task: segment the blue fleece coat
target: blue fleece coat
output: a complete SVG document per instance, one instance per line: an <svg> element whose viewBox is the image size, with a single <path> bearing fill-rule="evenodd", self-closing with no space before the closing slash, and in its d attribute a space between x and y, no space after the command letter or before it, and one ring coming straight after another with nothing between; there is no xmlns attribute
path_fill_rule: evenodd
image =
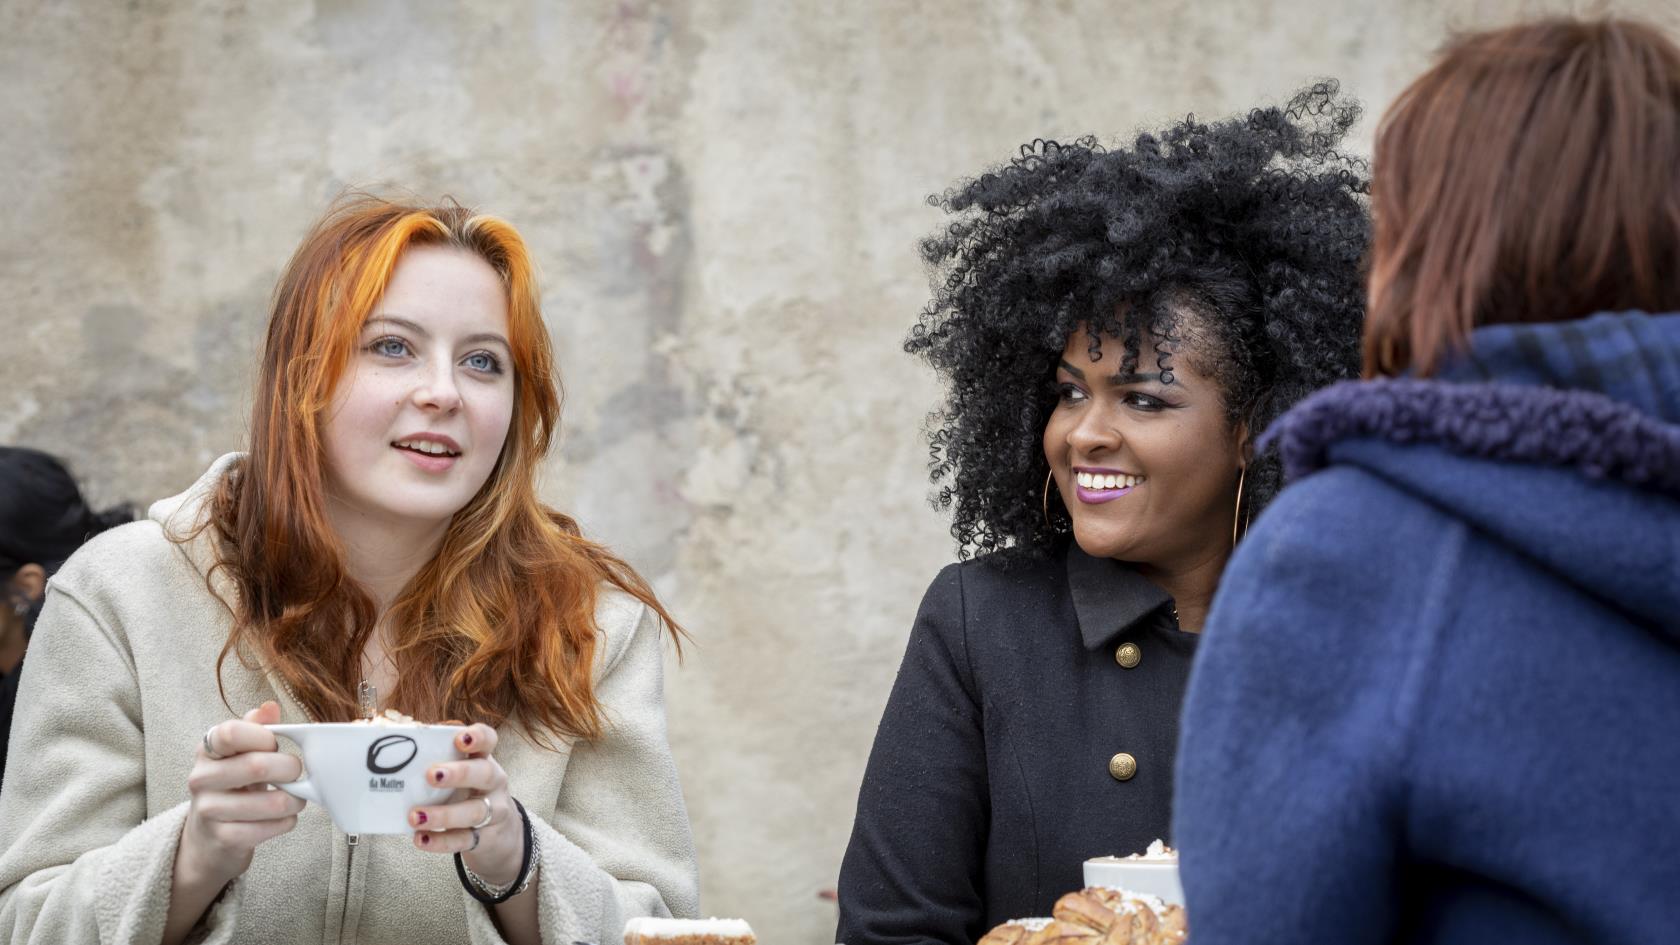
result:
<svg viewBox="0 0 1680 945"><path fill-rule="evenodd" d="M1293 482L1254 525L1226 570L1192 673L1181 728L1174 812L1191 933L1195 945L1287 943L1680 943L1680 316L1627 313L1565 323L1479 328L1468 352L1437 378L1341 384L1311 397L1268 431Z"/></svg>

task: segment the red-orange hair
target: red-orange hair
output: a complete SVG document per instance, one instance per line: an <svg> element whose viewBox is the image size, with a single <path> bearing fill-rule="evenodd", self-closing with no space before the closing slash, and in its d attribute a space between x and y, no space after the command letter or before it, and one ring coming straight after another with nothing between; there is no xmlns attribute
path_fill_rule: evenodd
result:
<svg viewBox="0 0 1680 945"><path fill-rule="evenodd" d="M230 653L259 661L280 677L315 720L354 718L362 651L380 616L371 597L345 573L341 545L325 514L322 421L336 384L344 374L365 320L380 299L403 252L412 245L444 245L477 255L499 274L506 288L516 398L504 447L484 487L452 518L438 551L390 606L387 618L398 683L383 701L420 719L455 718L497 725L516 717L536 739L598 736L603 722L591 681L596 643L595 605L603 584L621 589L655 610L680 646L681 631L634 569L600 545L583 537L574 519L540 504L534 478L560 418L561 397L530 258L519 234L506 222L450 203L432 208L360 196L337 203L307 235L277 284L253 411L250 453L220 484L209 521L222 543L222 565L239 592L233 629L218 662L218 673Z"/></svg>
<svg viewBox="0 0 1680 945"><path fill-rule="evenodd" d="M1558 17L1461 37L1448 46L1433 67L1412 83L1388 110L1376 134L1373 179L1373 239L1364 347L1366 376L1433 372L1443 357L1466 342L1473 327L1492 323L1561 321L1613 310L1671 311L1680 308L1680 48L1654 26L1618 19L1584 21Z"/></svg>

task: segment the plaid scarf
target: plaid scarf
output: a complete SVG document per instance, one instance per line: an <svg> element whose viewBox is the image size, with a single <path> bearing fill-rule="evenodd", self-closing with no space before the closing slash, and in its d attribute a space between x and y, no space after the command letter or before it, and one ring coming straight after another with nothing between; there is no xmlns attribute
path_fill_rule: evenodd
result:
<svg viewBox="0 0 1680 945"><path fill-rule="evenodd" d="M1431 379L1400 378L1335 384L1303 400L1263 434L1261 448L1278 447L1287 479L1295 480L1329 464L1330 446L1342 440L1374 436L1394 442L1432 444L1466 456L1509 462L1572 467L1592 478L1618 481L1680 498L1680 314L1650 315L1633 311L1559 323L1495 325L1473 331L1470 348Z"/></svg>

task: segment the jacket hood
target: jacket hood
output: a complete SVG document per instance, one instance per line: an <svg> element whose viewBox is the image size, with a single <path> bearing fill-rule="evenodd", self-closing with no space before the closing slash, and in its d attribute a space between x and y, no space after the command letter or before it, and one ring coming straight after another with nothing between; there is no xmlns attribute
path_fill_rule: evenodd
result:
<svg viewBox="0 0 1680 945"><path fill-rule="evenodd" d="M209 529L200 528L206 523L210 508L210 500L221 481L243 457L243 453L229 453L220 457L188 488L180 494L154 502L148 509L147 518L160 524L168 538L174 541L202 575L211 576L213 584L225 600L231 600L222 572L212 572L219 560L214 538Z"/></svg>
<svg viewBox="0 0 1680 945"><path fill-rule="evenodd" d="M1632 312L1561 323L1490 326L1473 332L1470 348L1431 380L1408 378L1336 384L1307 398L1266 432L1261 447L1276 445L1290 481L1332 465L1354 465L1465 522L1481 533L1642 623L1657 625L1680 642L1680 316Z"/></svg>

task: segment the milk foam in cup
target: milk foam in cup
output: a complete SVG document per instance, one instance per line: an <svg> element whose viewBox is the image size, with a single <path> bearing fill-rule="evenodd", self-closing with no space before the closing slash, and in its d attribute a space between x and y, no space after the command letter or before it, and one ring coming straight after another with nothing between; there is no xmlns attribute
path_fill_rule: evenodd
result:
<svg viewBox="0 0 1680 945"><path fill-rule="evenodd" d="M430 765L465 758L453 741L466 726L417 724L407 717L389 712L384 716L349 723L277 724L264 726L277 736L296 743L302 755L305 774L300 780L273 785L297 797L321 805L341 831L350 834L406 834L414 831L407 818L412 807L444 803L455 789L428 784L425 776Z"/></svg>

